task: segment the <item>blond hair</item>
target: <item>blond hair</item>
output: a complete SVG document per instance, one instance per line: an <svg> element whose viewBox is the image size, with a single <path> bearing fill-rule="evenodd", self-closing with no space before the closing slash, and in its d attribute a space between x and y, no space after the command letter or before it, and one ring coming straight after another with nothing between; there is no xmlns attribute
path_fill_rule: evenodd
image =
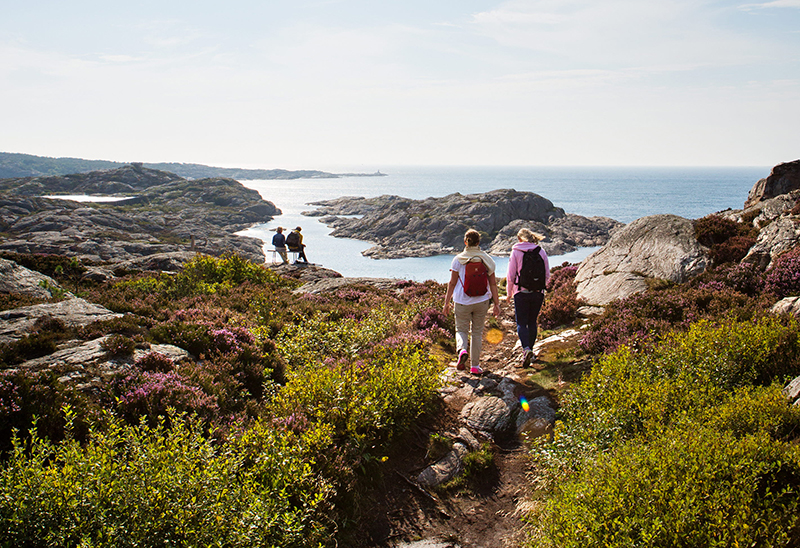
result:
<svg viewBox="0 0 800 548"><path fill-rule="evenodd" d="M543 239L542 235L537 234L526 228L523 228L518 231L517 236L520 241L528 242L533 243L537 243Z"/></svg>

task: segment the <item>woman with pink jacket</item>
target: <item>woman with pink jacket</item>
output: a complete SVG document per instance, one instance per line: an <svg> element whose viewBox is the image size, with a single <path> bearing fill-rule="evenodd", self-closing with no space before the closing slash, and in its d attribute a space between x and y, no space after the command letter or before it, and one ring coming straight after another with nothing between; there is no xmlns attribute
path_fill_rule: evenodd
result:
<svg viewBox="0 0 800 548"><path fill-rule="evenodd" d="M528 367L536 357L532 349L537 337L537 319L544 300L545 286L550 277L549 260L545 251L537 243L543 238L526 228L521 228L517 234L518 242L513 246L509 262L507 274L507 300L514 303L517 331L523 350L523 358L522 367ZM526 252L536 252L537 248L539 256L543 262L543 270L535 282L531 282L531 268L526 266L526 273L522 272L524 263L528 265L533 264L538 257L532 257L525 261L524 257ZM521 287L520 282L529 286Z"/></svg>

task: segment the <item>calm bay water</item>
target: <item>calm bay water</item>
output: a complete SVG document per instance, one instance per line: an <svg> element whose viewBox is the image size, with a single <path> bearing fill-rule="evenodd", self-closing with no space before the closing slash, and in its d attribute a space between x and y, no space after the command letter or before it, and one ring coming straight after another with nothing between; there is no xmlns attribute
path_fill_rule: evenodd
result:
<svg viewBox="0 0 800 548"><path fill-rule="evenodd" d="M335 179L305 179L289 181L265 180L241 181L244 185L255 190L282 210L283 214L268 223L252 227L241 234L264 239L268 263L271 258L271 240L275 226L291 228L302 226L309 261L350 276L388 277L409 279L447 281L452 256L382 260L364 258L360 252L372 246L369 242L331 237L329 229L315 218L301 215L303 211L313 210L307 203L345 196L375 196L390 194L417 199L454 193L469 194L504 188L536 192L567 212L587 216L605 216L626 223L647 215L670 213L693 219L728 208L741 209L751 187L760 179L769 175L769 167L650 168L632 167L380 167L385 177L346 177ZM571 254L551 257L551 265L581 261L595 249L585 248ZM499 276L504 275L508 258L497 258ZM374 172L377 168L361 167L347 171Z"/></svg>

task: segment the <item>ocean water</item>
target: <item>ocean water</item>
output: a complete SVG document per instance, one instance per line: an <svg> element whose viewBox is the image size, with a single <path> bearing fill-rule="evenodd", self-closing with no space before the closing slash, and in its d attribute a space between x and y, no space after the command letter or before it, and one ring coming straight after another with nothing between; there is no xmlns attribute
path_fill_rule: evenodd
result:
<svg viewBox="0 0 800 548"><path fill-rule="evenodd" d="M271 241L276 226L291 228L301 225L309 261L349 276L388 277L407 279L447 281L452 256L379 260L363 257L360 252L372 246L369 242L331 237L329 228L313 217L303 216L301 212L313 210L310 202L346 196L375 196L390 194L416 199L443 196L453 193L470 194L505 188L536 192L567 212L587 216L605 216L626 223L648 215L670 213L693 219L726 209L741 209L753 184L770 173L768 167L509 167L412 167L361 167L353 169L340 169L339 172L373 172L380 168L385 177L346 177L334 179L266 180L241 181L245 186L257 190L263 198L273 202L284 213L270 222L252 227L240 233L265 240L266 261L272 260ZM570 254L551 257L551 265L581 261L597 248L584 248ZM498 276L503 276L507 267L507 258L497 257Z"/></svg>

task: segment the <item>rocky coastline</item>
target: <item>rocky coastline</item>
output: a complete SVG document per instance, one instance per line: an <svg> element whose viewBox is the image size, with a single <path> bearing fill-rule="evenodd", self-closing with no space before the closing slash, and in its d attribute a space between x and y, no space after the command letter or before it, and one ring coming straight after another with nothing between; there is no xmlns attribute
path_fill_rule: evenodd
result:
<svg viewBox="0 0 800 548"><path fill-rule="evenodd" d="M375 246L364 251L363 255L377 259L412 257L424 257L452 253L463 248L463 235L469 227L478 230L482 236L482 247L490 253L499 256L509 255L519 229L526 227L545 236L542 245L549 255L565 254L578 248L604 245L614 230L623 224L607 217L585 217L567 213L542 196L529 192L521 192L511 189L501 189L484 193L464 195L457 193L442 197L417 200L388 195L371 198L347 197L310 203L317 208L302 214L316 217L333 229L333 236L374 242Z"/></svg>
<svg viewBox="0 0 800 548"><path fill-rule="evenodd" d="M217 256L231 251L255 262L264 262L262 243L259 239L237 236L233 234L256 223L266 222L282 212L272 203L263 199L257 192L232 179L214 178L189 181L171 173L149 169L137 163L116 169L64 176L0 179L0 251L14 253L53 254L72 256L91 263L131 261L159 254L202 253ZM60 194L70 195L79 194L126 197L120 201L109 203L91 203L40 197Z"/></svg>

